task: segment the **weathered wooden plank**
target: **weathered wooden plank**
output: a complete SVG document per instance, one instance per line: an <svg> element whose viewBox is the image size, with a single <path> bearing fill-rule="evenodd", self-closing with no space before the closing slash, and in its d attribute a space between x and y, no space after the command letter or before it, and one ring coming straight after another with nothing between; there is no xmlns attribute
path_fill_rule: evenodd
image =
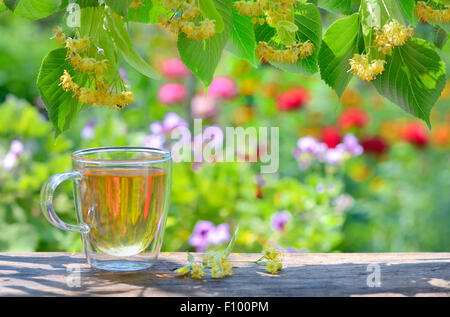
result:
<svg viewBox="0 0 450 317"><path fill-rule="evenodd" d="M91 270L86 263L83 254L77 253L0 253L0 296L450 296L450 253L397 253L363 254L359 253L345 254L313 254L309 253L295 254L285 254L283 258L284 268L278 276L265 273L264 268L248 263L235 263L234 276L221 279L208 278L201 281L177 278L172 270L186 264L186 253L162 253L156 265L148 271L131 273L114 273ZM367 281L377 266L380 270L380 287L369 287ZM231 257L235 260L256 260L259 254L236 254ZM75 266L79 268L80 284L76 285L76 272L69 270ZM201 254L193 254L200 260Z"/></svg>

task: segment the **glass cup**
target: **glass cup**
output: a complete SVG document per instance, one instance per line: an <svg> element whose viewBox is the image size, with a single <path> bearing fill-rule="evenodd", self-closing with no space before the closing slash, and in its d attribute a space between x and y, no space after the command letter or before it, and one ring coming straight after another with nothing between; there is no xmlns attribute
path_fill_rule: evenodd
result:
<svg viewBox="0 0 450 317"><path fill-rule="evenodd" d="M44 215L51 224L63 230L81 233L84 250L88 263L94 268L111 271L136 271L150 268L158 256L161 247L168 211L171 177L171 153L166 150L138 147L105 147L77 151L72 154L73 171L51 176L44 185L41 192L41 208ZM55 189L65 180L74 180L74 195L78 226L63 222L56 214L52 202Z"/></svg>

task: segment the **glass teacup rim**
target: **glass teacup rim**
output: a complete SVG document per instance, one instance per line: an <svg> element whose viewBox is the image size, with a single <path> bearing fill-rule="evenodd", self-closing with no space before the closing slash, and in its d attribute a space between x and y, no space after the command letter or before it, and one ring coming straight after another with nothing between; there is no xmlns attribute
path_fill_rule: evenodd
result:
<svg viewBox="0 0 450 317"><path fill-rule="evenodd" d="M105 147L91 148L74 151L70 157L75 161L83 163L105 165L112 164L116 165L117 164L154 164L161 163L167 161L171 159L171 153L169 150L157 148L143 147L119 146L113 147ZM149 158L129 159L100 159L84 157L91 154L102 153L106 152L141 152L143 153L147 152L153 156Z"/></svg>

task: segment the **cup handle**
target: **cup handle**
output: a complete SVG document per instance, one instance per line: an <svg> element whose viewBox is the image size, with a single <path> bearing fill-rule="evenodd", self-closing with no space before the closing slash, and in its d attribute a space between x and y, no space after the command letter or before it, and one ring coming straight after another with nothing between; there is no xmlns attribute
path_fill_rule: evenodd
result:
<svg viewBox="0 0 450 317"><path fill-rule="evenodd" d="M60 185L63 181L72 179L74 180L81 179L82 175L78 170L73 172L69 172L52 175L46 182L42 188L41 193L41 208L42 212L48 221L56 227L66 231L76 232L85 234L89 232L89 227L87 224L73 225L63 222L57 215L53 207L53 198L55 189Z"/></svg>

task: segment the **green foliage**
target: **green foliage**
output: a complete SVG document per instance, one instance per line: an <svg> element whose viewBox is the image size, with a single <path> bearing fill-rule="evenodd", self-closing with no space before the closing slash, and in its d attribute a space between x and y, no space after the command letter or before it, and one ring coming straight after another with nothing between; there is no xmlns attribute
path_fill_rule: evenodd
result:
<svg viewBox="0 0 450 317"><path fill-rule="evenodd" d="M387 64L386 69L380 77L374 81L374 85L381 94L397 104L410 113L423 120L431 127L429 119L431 108L436 102L440 95L444 87L446 80L446 75L445 66L437 54L427 42L419 39L415 39L407 42L403 47L395 48L392 55L387 58Z"/></svg>
<svg viewBox="0 0 450 317"><path fill-rule="evenodd" d="M199 5L203 17L215 21L215 36L204 40L194 40L187 38L183 32L178 33L178 50L183 62L206 86L210 84L225 47L238 56L249 61L254 67L259 66L255 54L258 41L281 43L290 46L297 40L312 42L315 48L311 56L299 60L294 64L273 64L278 68L290 72L311 75L319 71L323 79L340 97L353 75L349 71L349 60L355 53L368 54L370 60L377 59L384 59L394 63L403 62L409 66L415 63L414 56L404 55L402 61L394 56L383 57L373 45L373 40L377 29L394 20L406 25L420 26L414 14L416 0L397 1L393 0L321 0L308 3L304 1L295 4L294 21L279 21L271 28L267 24L254 26L250 17L239 14L233 6L235 1L215 0L200 0ZM168 12L160 1L145 0L136 7L130 8L131 0L121 1L106 0L103 4L95 0L80 0L81 16L87 16L85 11L93 7L104 12L106 18L93 21L83 18L83 23L93 26L95 33L89 32L90 36L104 38L103 32L112 39L109 41L110 49L120 52L126 62L138 71L151 78L157 79L158 75L153 69L136 51L125 27L125 22L133 22L157 24L160 14L170 14L175 21L182 16L183 12ZM389 83L389 92L384 89L378 89L382 95L393 101L402 108L428 123L429 110L435 105L436 98L441 92L442 85L432 85L428 82L414 88L426 86L428 91L423 94L434 96L415 102L418 97L413 95L413 89L404 89L412 83L424 82L423 72L410 72L408 76ZM40 19L66 7L67 1L6 0L4 4L16 15L30 19ZM433 38L426 41L435 44L427 47L427 51L432 50L439 64L441 53L436 52L436 48L444 49L448 38L448 26L432 23L435 30ZM322 19L318 7L334 13L348 15L348 17L339 18L328 27L322 39ZM392 92L402 90L401 98L391 96ZM417 111L417 102L424 103L421 107L428 111ZM401 64L389 65L390 69L402 68ZM57 133L62 131L59 126L55 126ZM435 2L434 6L439 6L442 2ZM410 43L404 50L415 45ZM390 77L383 73L382 78ZM379 88L380 83L373 83ZM117 75L116 69L112 72Z"/></svg>
<svg viewBox="0 0 450 317"><path fill-rule="evenodd" d="M76 115L80 110L82 106L71 94L67 94L59 85L60 81L59 77L63 74L65 70L70 71L72 68L69 61L66 60L66 48L61 48L50 52L48 56L44 58L39 75L37 84L39 89L42 100L46 106L50 119L56 130L56 135L58 135L69 128Z"/></svg>
<svg viewBox="0 0 450 317"><path fill-rule="evenodd" d="M221 0L215 0L215 2L217 9L223 17L224 24L224 28L223 32L217 34L211 38L204 40L193 40L188 38L182 33L179 34L177 47L181 58L184 64L201 80L208 86L212 81L215 70L221 58L223 49L224 49L229 37L233 22L233 18L231 1Z"/></svg>
<svg viewBox="0 0 450 317"><path fill-rule="evenodd" d="M359 17L357 14L353 14L352 16L338 20L331 25L327 30L324 36L321 48L319 54L319 64L321 77L330 87L334 89L340 97L348 84L352 76L348 71L350 67L349 66L348 61L354 54L358 52L359 42Z"/></svg>

